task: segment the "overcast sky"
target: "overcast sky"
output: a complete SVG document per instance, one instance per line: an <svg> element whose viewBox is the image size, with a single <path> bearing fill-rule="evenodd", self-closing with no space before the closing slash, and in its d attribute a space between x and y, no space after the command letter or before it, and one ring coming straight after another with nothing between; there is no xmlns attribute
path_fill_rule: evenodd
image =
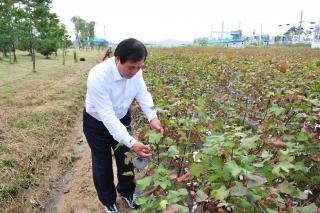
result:
<svg viewBox="0 0 320 213"><path fill-rule="evenodd" d="M262 23L262 34L267 33L271 35L276 35L285 32L290 26L279 27L278 24L283 24L299 22L301 10L303 10L303 20L320 22L320 0L305 0L301 1L295 0L271 0L267 1L249 0L221 0L223 1L207 0L115 0L111 1L105 0L92 0L88 1L80 0L53 0L52 9L60 18L61 22L67 26L70 35L74 36L74 27L70 20L74 16L78 15L87 21L94 21L97 23L95 29L96 36L103 38L105 33L106 39L113 42L118 42L129 37L133 37L145 42L148 41L159 41L167 39L172 39L184 41L193 41L195 37L205 37L210 36L211 26L214 31L221 31L222 21L224 21L224 31L238 30L239 26L239 22L244 35L252 35L255 29L256 34L260 34ZM313 26L307 23L302 25L305 29ZM216 37L217 33L212 35Z"/></svg>

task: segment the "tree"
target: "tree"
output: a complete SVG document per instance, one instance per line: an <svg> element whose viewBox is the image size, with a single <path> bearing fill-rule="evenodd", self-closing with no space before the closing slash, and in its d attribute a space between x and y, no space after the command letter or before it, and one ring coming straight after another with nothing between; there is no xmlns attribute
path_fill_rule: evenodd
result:
<svg viewBox="0 0 320 213"><path fill-rule="evenodd" d="M56 14L52 13L53 14L47 14L47 18L41 20L37 25L39 32L38 40L36 48L38 52L45 56L46 56L47 60L51 54L57 51L60 46L62 41L67 33L66 32L65 27L60 25L59 20Z"/></svg>
<svg viewBox="0 0 320 213"><path fill-rule="evenodd" d="M95 28L95 24L97 24L93 21L92 21L86 24L86 26L87 29L86 30L88 31L88 35L90 43L91 49L93 49L93 44L94 46L93 40L95 36L95 31L94 33Z"/></svg>
<svg viewBox="0 0 320 213"><path fill-rule="evenodd" d="M17 63L16 51L16 47L19 33L19 23L21 12L19 7L18 9L18 1L10 0L6 0L0 3L0 51L2 51L6 57L7 53L9 53L10 55L10 62L11 64L11 51L13 54L13 63Z"/></svg>
<svg viewBox="0 0 320 213"><path fill-rule="evenodd" d="M78 16L75 16L71 18L71 20L75 27L75 36L77 44L79 48L88 47L88 41L90 44L91 48L93 48L93 44L92 39L94 38L95 34L94 29L95 31L95 25L96 23L92 21L91 22L87 22L87 21Z"/></svg>
<svg viewBox="0 0 320 213"><path fill-rule="evenodd" d="M83 32L85 31L85 20L84 20L79 16L75 16L71 18L71 20L73 23L75 27L74 30L75 28L75 38L79 48L82 48L84 42L82 38L83 38L84 34Z"/></svg>
<svg viewBox="0 0 320 213"><path fill-rule="evenodd" d="M312 35L312 31L310 30L306 30L305 32L304 30L304 35L305 35L307 39Z"/></svg>
<svg viewBox="0 0 320 213"><path fill-rule="evenodd" d="M195 45L196 44L199 44L201 46L206 46L208 43L208 38L206 37L200 37L202 38L198 38L194 40Z"/></svg>
<svg viewBox="0 0 320 213"><path fill-rule="evenodd" d="M10 7L8 3L4 1L0 3L0 51L2 51L5 57L9 51L10 39L12 31L12 29L10 25Z"/></svg>
<svg viewBox="0 0 320 213"><path fill-rule="evenodd" d="M0 50L6 55L13 53L14 62L17 62L15 51L17 48L22 50L29 51L33 64L33 71L35 71L35 50L44 55L48 58L53 52L57 52L58 48L70 42L65 26L62 26L56 14L50 12L50 5L53 0L2 0L0 3ZM10 61L11 63L11 56Z"/></svg>
<svg viewBox="0 0 320 213"><path fill-rule="evenodd" d="M24 15L22 20L21 28L25 30L23 30L24 35L22 40L18 42L21 43L21 47L24 49L28 49L32 58L33 64L33 71L35 71L35 50L47 57L57 50L61 41L62 37L66 32L65 30L62 30L60 25L59 20L56 14L50 12L50 5L52 2L52 0L32 0L24 1L26 0L21 0L22 7L24 11Z"/></svg>
<svg viewBox="0 0 320 213"><path fill-rule="evenodd" d="M65 65L65 56L66 54L65 49L71 46L72 44L71 39L70 41L70 36L67 34L66 27L64 24L61 24L60 31L60 48L62 49L62 53L63 59L62 65Z"/></svg>
<svg viewBox="0 0 320 213"><path fill-rule="evenodd" d="M303 32L303 27L299 27L301 26L297 27L294 26L292 27L285 33L283 34L287 36L289 40L292 40L293 36L301 35Z"/></svg>
<svg viewBox="0 0 320 213"><path fill-rule="evenodd" d="M27 39L26 43L29 44L29 49L31 56L33 64L33 72L35 72L36 71L35 66L35 51L37 40L39 33L37 26L40 22L40 27L42 22L42 20L41 19L46 17L47 14L48 16L49 10L49 4L52 1L48 0L39 1L35 0L30 0L28 1L23 1L25 8L26 13L25 14L26 19L25 20L25 26L27 27L29 34L26 38Z"/></svg>
<svg viewBox="0 0 320 213"><path fill-rule="evenodd" d="M281 36L279 35L275 36L274 39L275 43L276 43L280 42L281 38Z"/></svg>

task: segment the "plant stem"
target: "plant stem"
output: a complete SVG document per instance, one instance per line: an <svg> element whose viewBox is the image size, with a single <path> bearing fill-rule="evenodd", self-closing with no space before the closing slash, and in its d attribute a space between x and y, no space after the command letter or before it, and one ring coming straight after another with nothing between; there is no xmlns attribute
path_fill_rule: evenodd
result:
<svg viewBox="0 0 320 213"><path fill-rule="evenodd" d="M271 103L271 95L268 100L268 102L266 110L262 121L264 121L266 117L267 113Z"/></svg>
<svg viewBox="0 0 320 213"><path fill-rule="evenodd" d="M184 151L180 164L179 169L178 176L181 176L183 172L183 165L185 157L186 151L187 153L188 145L189 144L187 144L184 149ZM193 129L189 130L188 135L188 142L190 141L191 137L192 130ZM195 112L193 112L191 120L193 120L194 116L195 116Z"/></svg>
<svg viewBox="0 0 320 213"><path fill-rule="evenodd" d="M244 122L246 118L248 105L248 95L246 99L246 104L245 113L242 123L243 126L244 124Z"/></svg>

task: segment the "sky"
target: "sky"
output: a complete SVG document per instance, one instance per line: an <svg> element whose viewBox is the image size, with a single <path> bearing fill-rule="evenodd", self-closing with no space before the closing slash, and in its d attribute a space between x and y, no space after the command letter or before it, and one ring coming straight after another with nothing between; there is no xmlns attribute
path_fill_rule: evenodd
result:
<svg viewBox="0 0 320 213"><path fill-rule="evenodd" d="M303 21L316 21L318 24L320 20L320 0L305 0L301 1L295 0L268 0L263 1L255 0L224 0L220 1L208 0L115 0L111 1L105 0L92 0L88 1L80 0L53 0L51 11L56 13L59 17L61 22L67 26L69 34L74 37L74 27L70 19L74 16L79 16L87 21L96 21L95 31L96 37L104 38L112 42L119 42L124 39L131 37L138 39L144 42L153 41L160 41L168 39L173 39L183 41L192 41L196 38L203 37L210 37L211 31L221 31L223 21L225 32L239 29L239 25L244 35L252 36L254 30L256 35L263 34L268 34L272 36L282 34L292 26L299 26L301 11L303 11ZM304 29L314 26L307 23L303 23ZM212 37L218 37L222 33L213 33ZM290 23L295 24L287 26L284 25ZM285 26L279 27L281 23Z"/></svg>

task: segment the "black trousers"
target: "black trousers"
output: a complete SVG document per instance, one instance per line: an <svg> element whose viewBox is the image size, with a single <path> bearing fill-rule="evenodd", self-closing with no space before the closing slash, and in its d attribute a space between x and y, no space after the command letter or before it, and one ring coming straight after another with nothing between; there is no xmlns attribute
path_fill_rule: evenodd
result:
<svg viewBox="0 0 320 213"><path fill-rule="evenodd" d="M127 166L124 161L126 157L125 153L129 151L129 148L124 145L116 147L119 143L113 139L113 138L102 122L89 115L84 108L83 115L83 130L86 138L91 150L92 160L93 181L100 201L106 206L114 204L116 201L117 190L120 195L124 196L133 195L135 188L134 176L130 175L125 175L123 173L134 172L133 164L129 163ZM114 178L112 166L112 154L111 149L113 149L116 161L117 169L118 183L115 189ZM130 126L131 118L131 114L129 110L125 117L120 120L125 126Z"/></svg>

